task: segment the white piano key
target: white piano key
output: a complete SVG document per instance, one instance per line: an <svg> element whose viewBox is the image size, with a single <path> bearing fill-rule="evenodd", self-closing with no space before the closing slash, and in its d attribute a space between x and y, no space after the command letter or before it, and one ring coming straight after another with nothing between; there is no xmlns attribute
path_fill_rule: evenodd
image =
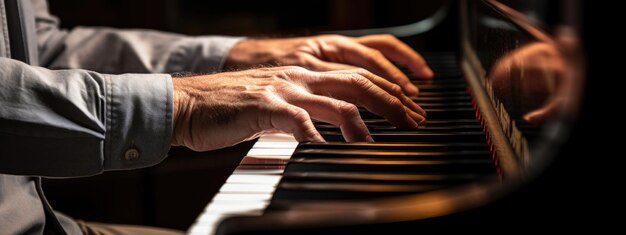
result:
<svg viewBox="0 0 626 235"><path fill-rule="evenodd" d="M217 227L218 224L225 219L226 219L233 216L239 216L239 214L235 215L231 214L202 214L195 223L200 226L213 226ZM240 216L249 216L244 214ZM251 215L254 216L254 215L255 214Z"/></svg>
<svg viewBox="0 0 626 235"><path fill-rule="evenodd" d="M248 215L250 214L255 215L265 209L270 202L258 202L236 203L225 203L217 202L215 203L211 203L207 208L205 212L215 214L217 213L222 214L231 213L244 214Z"/></svg>
<svg viewBox="0 0 626 235"><path fill-rule="evenodd" d="M284 169L238 169L234 170L233 174L242 175L246 174L263 175L282 175L282 174L284 171Z"/></svg>
<svg viewBox="0 0 626 235"><path fill-rule="evenodd" d="M215 226L204 225L202 224L196 223L192 225L187 234L190 235L205 235L214 234Z"/></svg>
<svg viewBox="0 0 626 235"><path fill-rule="evenodd" d="M223 220L229 217L229 215L215 214L203 214L197 219L196 223L198 223L198 225L205 226L207 226L216 225Z"/></svg>
<svg viewBox="0 0 626 235"><path fill-rule="evenodd" d="M219 192L222 193L271 193L275 191L275 185L266 185L244 184L232 184L228 183L224 185L223 185L220 190Z"/></svg>
<svg viewBox="0 0 626 235"><path fill-rule="evenodd" d="M288 157L292 155L295 149L296 148L253 148L248 152L247 156L284 156Z"/></svg>
<svg viewBox="0 0 626 235"><path fill-rule="evenodd" d="M226 183L255 184L271 185L275 185L279 182L282 177L279 175L231 175L226 181Z"/></svg>
<svg viewBox="0 0 626 235"><path fill-rule="evenodd" d="M208 214L220 215L229 216L259 216L263 215L264 212L267 205L260 208L252 208L244 210L232 210L234 211L226 210L222 211L214 210L206 211L203 213Z"/></svg>
<svg viewBox="0 0 626 235"><path fill-rule="evenodd" d="M265 166L261 166L249 165L244 163L239 166L227 180L193 225L189 229L188 234L199 235L214 234L217 227L222 220L231 216L261 216L269 204L277 185L281 180L284 169L276 169L274 165L279 166L285 163L291 156L299 144L292 135L283 133L267 133L260 137L253 147L248 153L246 157L247 162L258 164L265 164ZM273 164L271 168L263 169L268 164Z"/></svg>
<svg viewBox="0 0 626 235"><path fill-rule="evenodd" d="M258 201L270 201L273 195L270 193L263 193L255 194L249 193L245 194L225 193L218 193L212 200L213 202L217 202L221 201L228 202L237 202Z"/></svg>
<svg viewBox="0 0 626 235"><path fill-rule="evenodd" d="M246 156L241 160L239 168L244 168L261 169L265 168L266 169L279 169L283 168L288 162L290 156L283 156L275 157L271 156L269 157L265 156L259 157L250 156Z"/></svg>
<svg viewBox="0 0 626 235"><path fill-rule="evenodd" d="M298 143L297 141L275 141L277 142L271 141L262 141L260 140L255 143L254 148L291 148L295 149L297 147Z"/></svg>

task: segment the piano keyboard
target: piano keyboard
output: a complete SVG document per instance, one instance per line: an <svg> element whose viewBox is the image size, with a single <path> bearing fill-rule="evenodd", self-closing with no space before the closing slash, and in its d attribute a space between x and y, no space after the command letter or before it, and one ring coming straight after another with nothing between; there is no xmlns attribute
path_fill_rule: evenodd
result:
<svg viewBox="0 0 626 235"><path fill-rule="evenodd" d="M420 89L420 97L413 99L429 113L427 127L416 130L396 128L380 117L363 109L359 111L376 143L345 143L338 127L323 123L316 123L316 127L328 143L306 143L298 144L292 136L285 134L263 134L189 230L189 234L214 234L220 222L231 216L262 216L266 210L280 210L296 203L361 199L367 199L421 193L455 186L474 181L497 177L497 170L482 127L470 96L467 92L465 82L461 77L455 54L434 53L424 55L437 76L433 81L414 81Z"/></svg>

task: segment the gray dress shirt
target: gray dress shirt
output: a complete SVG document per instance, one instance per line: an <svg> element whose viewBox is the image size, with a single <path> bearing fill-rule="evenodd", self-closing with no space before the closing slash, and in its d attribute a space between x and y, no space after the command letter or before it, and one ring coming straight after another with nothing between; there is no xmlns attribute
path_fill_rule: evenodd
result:
<svg viewBox="0 0 626 235"><path fill-rule="evenodd" d="M75 223L67 217L52 211L41 190L40 177L77 177L98 174L104 171L134 169L155 165L164 159L169 148L172 129L172 78L165 73L186 71L199 72L212 72L219 71L229 50L241 38L229 37L192 37L147 30L125 30L79 27L69 31L59 29L57 19L48 13L46 0L0 0L0 235L7 234L80 233Z"/></svg>

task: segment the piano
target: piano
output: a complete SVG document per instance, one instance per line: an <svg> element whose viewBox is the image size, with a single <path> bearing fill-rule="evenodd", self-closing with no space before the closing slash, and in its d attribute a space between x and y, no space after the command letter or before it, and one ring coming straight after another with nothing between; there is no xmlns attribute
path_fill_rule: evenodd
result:
<svg viewBox="0 0 626 235"><path fill-rule="evenodd" d="M420 226L417 231L434 233L450 219L469 210L483 207L515 191L541 173L553 160L555 151L566 136L576 105L561 100L575 101L580 91L578 86L582 73L579 59L573 51L560 45L556 38L546 33L519 11L497 1L484 0L480 1L450 1L430 18L414 24L388 28L338 32L350 35L377 33L394 34L420 51L436 74L432 81L418 80L407 73L420 89L420 95L413 99L428 112L427 126L416 130L396 128L380 117L363 109L359 111L376 143L345 143L337 127L317 121L315 125L328 143L299 143L290 135L282 133L267 133L260 137L189 229L188 234L322 234L385 231L385 226L413 220ZM457 41L449 44L434 43L440 37L444 42Z"/></svg>

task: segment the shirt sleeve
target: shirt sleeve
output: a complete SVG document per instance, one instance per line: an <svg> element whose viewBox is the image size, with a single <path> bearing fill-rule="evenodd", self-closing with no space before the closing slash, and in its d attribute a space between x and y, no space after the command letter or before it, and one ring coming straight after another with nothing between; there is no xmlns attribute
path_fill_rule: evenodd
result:
<svg viewBox="0 0 626 235"><path fill-rule="evenodd" d="M101 27L77 27L69 31L58 28L58 22L57 18L49 14L46 0L32 0L36 18L40 64L45 67L56 69L78 68L113 74L129 72L138 73L163 73L186 72L209 73L220 71L231 48L242 38L238 37L216 36L207 36L193 37L150 30L124 30Z"/></svg>
<svg viewBox="0 0 626 235"><path fill-rule="evenodd" d="M52 177L68 177L92 175L108 170L131 169L150 166L158 163L164 159L170 146L172 129L172 78L166 74L131 74L109 75L83 70L52 70L28 65L12 59L0 58L0 139L0 173L23 175L36 175Z"/></svg>

